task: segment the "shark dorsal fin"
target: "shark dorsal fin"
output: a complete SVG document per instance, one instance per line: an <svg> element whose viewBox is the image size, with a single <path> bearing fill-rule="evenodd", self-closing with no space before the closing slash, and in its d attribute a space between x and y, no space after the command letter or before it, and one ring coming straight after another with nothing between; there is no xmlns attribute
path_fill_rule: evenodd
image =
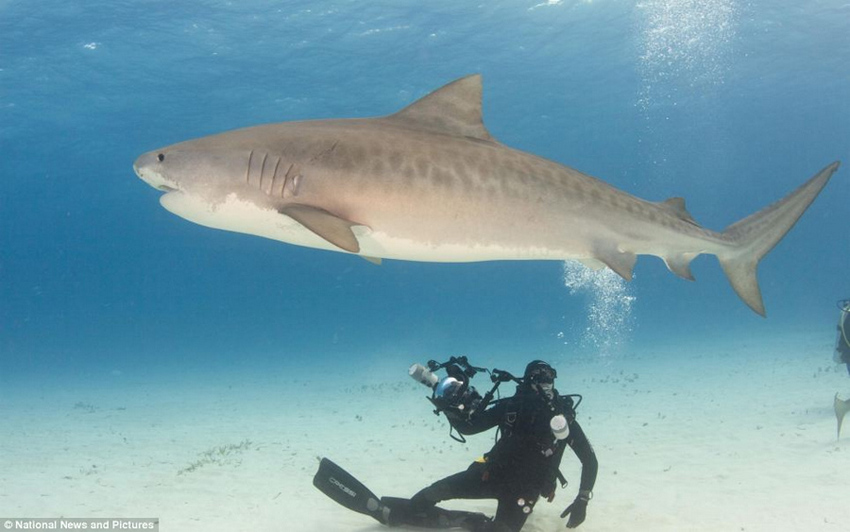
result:
<svg viewBox="0 0 850 532"><path fill-rule="evenodd" d="M434 91L394 114L389 116L388 119L412 128L424 129L445 134L469 137L489 141L494 141L483 124L481 107L482 99L482 90L481 75L475 74L454 81Z"/></svg>
<svg viewBox="0 0 850 532"><path fill-rule="evenodd" d="M661 203L659 205L676 215L679 218L694 225L699 227L699 225L689 212L687 211L684 198L678 197L674 197L668 199Z"/></svg>

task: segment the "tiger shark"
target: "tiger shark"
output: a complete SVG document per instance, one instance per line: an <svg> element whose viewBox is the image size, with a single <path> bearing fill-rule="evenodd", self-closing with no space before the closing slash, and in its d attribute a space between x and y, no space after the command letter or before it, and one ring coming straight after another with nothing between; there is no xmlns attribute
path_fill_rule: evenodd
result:
<svg viewBox="0 0 850 532"><path fill-rule="evenodd" d="M490 135L481 119L482 86L479 74L456 80L391 115L381 117L287 122L253 126L183 142L142 154L133 164L137 176L165 194L159 200L165 209L192 222L209 227L255 235L292 244L359 255L374 262L386 259L434 262L464 262L502 260L577 260L594 269L607 267L629 281L638 255L658 255L677 276L693 281L690 263L698 254L715 254L737 295L759 315L766 315L755 271L760 260L782 239L827 183L840 164L833 162L783 199L717 233L701 227L687 211L682 197L656 202L643 200L569 167L501 144Z"/></svg>

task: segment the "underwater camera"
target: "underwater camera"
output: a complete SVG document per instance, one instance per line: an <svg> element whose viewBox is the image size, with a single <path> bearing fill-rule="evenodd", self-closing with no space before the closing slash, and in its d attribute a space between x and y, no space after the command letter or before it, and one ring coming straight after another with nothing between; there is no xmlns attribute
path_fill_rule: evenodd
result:
<svg viewBox="0 0 850 532"><path fill-rule="evenodd" d="M450 357L447 362L439 363L433 360L428 361L427 367L417 363L410 367L409 374L413 379L432 389L432 395L428 398L435 407L434 414L444 413L452 426L456 423L468 421L477 413L487 408L501 383L511 381L521 382L507 372L496 369L490 370L470 365L466 356ZM495 386L483 396L469 383L478 372L487 372ZM446 376L440 379L435 373L440 370L446 370ZM453 439L463 442L463 437L458 438L450 434Z"/></svg>
<svg viewBox="0 0 850 532"><path fill-rule="evenodd" d="M443 412L451 426L449 436L462 444L466 441L459 427L469 423L479 412L483 412L491 403L500 385L505 382L514 382L521 385L525 381L503 370L477 367L471 365L465 356L451 357L447 362L439 363L433 360L428 361L427 367L417 363L409 367L409 376L432 390L432 394L428 399L434 406L436 416ZM564 440L570 435L569 426L570 420L575 418L575 412L582 400L581 394L559 395L567 410L564 414L553 415L549 422L553 437L557 440ZM488 373L493 386L483 396L469 383L479 371ZM447 375L441 378L434 373L444 369ZM458 437L453 434L454 430L458 431ZM552 401L550 396L546 401Z"/></svg>

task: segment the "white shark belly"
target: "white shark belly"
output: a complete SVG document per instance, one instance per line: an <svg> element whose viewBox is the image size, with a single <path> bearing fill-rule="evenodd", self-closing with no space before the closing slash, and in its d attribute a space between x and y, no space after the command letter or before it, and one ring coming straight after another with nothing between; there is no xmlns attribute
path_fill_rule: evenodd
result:
<svg viewBox="0 0 850 532"><path fill-rule="evenodd" d="M199 196L180 192L170 192L160 198L161 205L168 211L189 221L207 227L258 236L300 246L346 253L292 219L271 208L265 208L253 202L240 199L235 193L231 193L222 202L212 203ZM353 226L353 231L360 245L360 256L426 262L471 262L501 260L559 260L588 258L590 254L538 246L514 246L491 242L464 244L424 241L392 235L380 230L373 230L364 226Z"/></svg>
<svg viewBox="0 0 850 532"><path fill-rule="evenodd" d="M170 192L160 198L161 205L168 211L189 221L207 227L240 233L249 234L302 246L339 251L336 247L290 218L271 208L264 208L252 202L239 199L235 193L231 193L222 202L212 203L199 196L180 192Z"/></svg>

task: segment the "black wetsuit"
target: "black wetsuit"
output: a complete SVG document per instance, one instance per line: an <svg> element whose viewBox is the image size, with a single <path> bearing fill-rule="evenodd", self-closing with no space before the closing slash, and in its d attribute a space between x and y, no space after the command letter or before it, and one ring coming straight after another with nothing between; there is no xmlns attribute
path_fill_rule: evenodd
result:
<svg viewBox="0 0 850 532"><path fill-rule="evenodd" d="M848 374L850 371L850 312L842 311L839 321L838 327L838 336L835 351L835 361L838 363L843 363L847 365Z"/></svg>
<svg viewBox="0 0 850 532"><path fill-rule="evenodd" d="M551 401L530 388L518 387L516 396L498 401L486 410L468 419L449 417L457 431L468 436L499 426L500 437L492 449L479 461L474 462L468 469L438 481L414 495L407 510L420 516L429 512L438 502L451 499L498 499L498 507L494 521L478 522L461 526L470 530L489 530L520 531L538 498L554 494L561 458L567 446L571 447L582 463L580 490L590 492L594 486L598 465L593 449L575 418L572 401L569 397L555 395ZM562 440L556 440L550 427L551 417L561 414L568 418L569 436ZM402 518L401 522L414 523Z"/></svg>

